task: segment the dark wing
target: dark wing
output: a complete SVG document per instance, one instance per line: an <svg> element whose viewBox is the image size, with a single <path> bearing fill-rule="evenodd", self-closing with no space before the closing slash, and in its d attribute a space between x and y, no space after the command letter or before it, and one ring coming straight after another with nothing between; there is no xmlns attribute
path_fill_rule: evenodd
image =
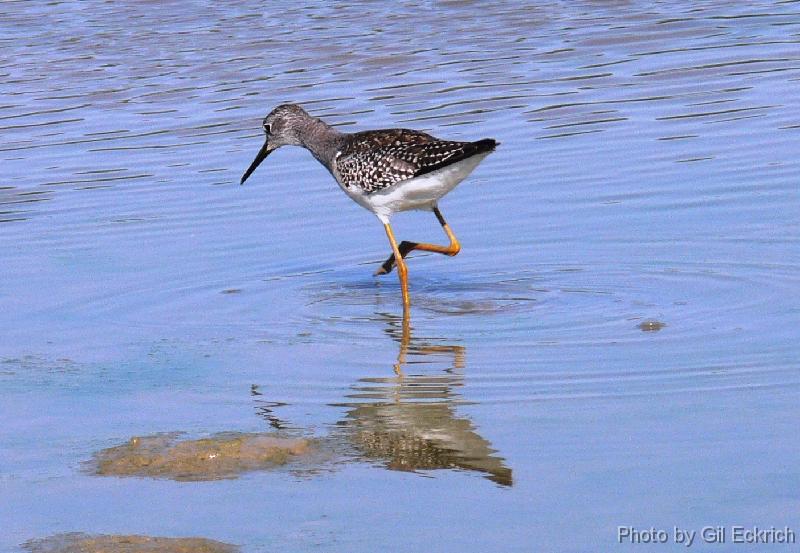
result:
<svg viewBox="0 0 800 553"><path fill-rule="evenodd" d="M384 189L402 181L433 171L474 155L492 151L497 144L493 139L486 139L475 142L460 142L439 140L425 133L404 129L391 129L355 133L336 157L336 167L343 185L347 187L356 186L364 190L367 194Z"/></svg>

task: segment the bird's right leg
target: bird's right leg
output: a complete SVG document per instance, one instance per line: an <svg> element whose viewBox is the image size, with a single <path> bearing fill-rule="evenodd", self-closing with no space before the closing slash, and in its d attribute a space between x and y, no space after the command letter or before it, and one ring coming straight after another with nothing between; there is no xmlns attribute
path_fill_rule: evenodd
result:
<svg viewBox="0 0 800 553"><path fill-rule="evenodd" d="M439 210L438 207L434 207L433 211L446 234L450 242L448 246L433 244L404 241L400 243L398 249L399 253L396 251L383 263L375 273L375 275L380 275L390 273L397 259L404 259L408 253L414 250L427 251L452 256L457 255L461 248L460 244Z"/></svg>

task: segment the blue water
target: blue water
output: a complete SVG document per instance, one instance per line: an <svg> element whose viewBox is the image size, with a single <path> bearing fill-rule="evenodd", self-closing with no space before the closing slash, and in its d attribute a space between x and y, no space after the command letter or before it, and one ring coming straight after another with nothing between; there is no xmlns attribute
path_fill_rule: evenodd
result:
<svg viewBox="0 0 800 553"><path fill-rule="evenodd" d="M606 2L333 4L317 3L87 3L6 2L0 10L0 470L0 550L16 551L25 540L67 532L203 537L240 545L244 552L293 551L594 551L685 550L686 546L618 544L617 527L700 530L703 526L799 527L795 513L800 491L796 431L800 393L800 210L798 145L800 138L800 10L795 2ZM454 139L497 138L502 144L440 207L464 247L456 258L418 254L408 261L413 308L406 333L396 276L371 276L390 250L378 220L351 202L306 151L287 148L273 154L242 188L236 183L262 143L260 120L275 104L291 100L346 131L403 126ZM96 452L139 435L179 431L198 437L220 433L276 430L319 439L325 459L221 481L190 482L94 476L86 464ZM410 212L393 220L398 239L444 241L431 214ZM695 544L697 551L794 551L795 545L732 544ZM365 437L415 453L399 459Z"/></svg>

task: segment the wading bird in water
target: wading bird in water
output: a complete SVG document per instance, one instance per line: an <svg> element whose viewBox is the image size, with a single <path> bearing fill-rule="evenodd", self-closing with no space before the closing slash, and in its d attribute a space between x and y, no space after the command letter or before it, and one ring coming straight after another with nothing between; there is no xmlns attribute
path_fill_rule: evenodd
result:
<svg viewBox="0 0 800 553"><path fill-rule="evenodd" d="M465 179L499 143L489 138L471 142L441 140L420 131L401 129L372 130L353 133L340 132L319 119L310 115L296 104L283 104L274 109L262 122L267 139L241 180L242 185L270 152L284 145L303 146L328 169L344 192L355 202L374 213L383 224L393 252L377 271L376 275L390 273L395 264L398 271L405 315L409 312L410 303L405 255L414 250L428 251L453 256L460 252L460 245L438 208L438 201ZM451 243L447 246L406 241L397 244L389 220L395 213L407 210L428 210L434 213Z"/></svg>

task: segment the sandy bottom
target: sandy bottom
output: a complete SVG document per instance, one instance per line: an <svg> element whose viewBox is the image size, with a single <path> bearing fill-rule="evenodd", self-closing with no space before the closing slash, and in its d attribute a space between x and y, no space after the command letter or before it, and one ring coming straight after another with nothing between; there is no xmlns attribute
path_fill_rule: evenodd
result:
<svg viewBox="0 0 800 553"><path fill-rule="evenodd" d="M95 474L107 476L138 476L164 478L186 481L197 481L233 478L244 472L262 470L286 464L295 458L308 453L312 450L310 441L305 439L286 438L265 434L224 433L197 440L180 440L180 432L141 437L133 437L127 443L100 451L95 456Z"/></svg>
<svg viewBox="0 0 800 553"><path fill-rule="evenodd" d="M136 535L89 535L82 533L67 533L29 541L22 545L26 550L32 553L234 553L240 550L236 546L202 538L177 538L155 537Z"/></svg>

